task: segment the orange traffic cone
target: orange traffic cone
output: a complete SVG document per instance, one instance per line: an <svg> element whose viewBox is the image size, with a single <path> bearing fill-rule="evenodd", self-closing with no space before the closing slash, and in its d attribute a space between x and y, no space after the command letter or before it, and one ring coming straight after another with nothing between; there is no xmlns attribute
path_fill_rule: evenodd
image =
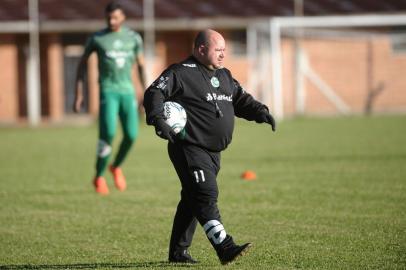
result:
<svg viewBox="0 0 406 270"><path fill-rule="evenodd" d="M255 172L250 170L248 170L244 171L241 175L241 178L244 180L249 181L256 180L257 176Z"/></svg>

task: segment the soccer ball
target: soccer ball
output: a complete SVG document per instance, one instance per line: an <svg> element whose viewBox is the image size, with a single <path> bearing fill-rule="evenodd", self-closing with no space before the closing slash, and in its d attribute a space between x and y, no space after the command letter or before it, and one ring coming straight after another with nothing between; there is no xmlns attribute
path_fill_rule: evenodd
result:
<svg viewBox="0 0 406 270"><path fill-rule="evenodd" d="M169 101L164 103L164 110L165 122L171 127L173 131L177 134L183 130L185 126L187 121L187 117L186 112L183 107L179 104L175 102L174 102Z"/></svg>

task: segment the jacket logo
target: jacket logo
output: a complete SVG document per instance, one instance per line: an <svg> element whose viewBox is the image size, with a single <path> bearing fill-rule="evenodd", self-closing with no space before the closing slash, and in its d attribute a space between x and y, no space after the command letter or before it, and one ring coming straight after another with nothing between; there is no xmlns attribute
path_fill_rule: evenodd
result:
<svg viewBox="0 0 406 270"><path fill-rule="evenodd" d="M212 100L220 101L224 100L230 102L232 102L233 101L232 96L233 95L229 95L229 96L223 94L219 95L218 95L214 93L213 94L209 93L208 93L206 97L206 101L214 101Z"/></svg>
<svg viewBox="0 0 406 270"><path fill-rule="evenodd" d="M191 64L183 63L185 64L181 64L184 66L193 68L196 67L196 64Z"/></svg>
<svg viewBox="0 0 406 270"><path fill-rule="evenodd" d="M165 89L167 85L167 83L169 79L169 77L167 77L161 76L160 78L155 81L152 85L153 86L159 89Z"/></svg>
<svg viewBox="0 0 406 270"><path fill-rule="evenodd" d="M212 77L210 81L213 87L218 88L220 85L220 83L217 77L213 76L215 77Z"/></svg>

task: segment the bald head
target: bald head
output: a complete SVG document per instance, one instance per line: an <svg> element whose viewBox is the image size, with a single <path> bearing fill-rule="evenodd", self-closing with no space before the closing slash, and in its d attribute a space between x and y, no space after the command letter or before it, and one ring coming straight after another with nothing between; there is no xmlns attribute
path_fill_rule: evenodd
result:
<svg viewBox="0 0 406 270"><path fill-rule="evenodd" d="M214 35L218 35L222 36L219 33L213 30L209 29L201 31L200 31L197 35L194 42L194 47L196 48L200 46L201 45L208 45L210 38Z"/></svg>
<svg viewBox="0 0 406 270"><path fill-rule="evenodd" d="M198 33L195 39L194 43L194 47L193 54L197 59L200 62L206 66L211 69L217 69L222 68L225 55L225 41L221 34L211 29L207 29Z"/></svg>

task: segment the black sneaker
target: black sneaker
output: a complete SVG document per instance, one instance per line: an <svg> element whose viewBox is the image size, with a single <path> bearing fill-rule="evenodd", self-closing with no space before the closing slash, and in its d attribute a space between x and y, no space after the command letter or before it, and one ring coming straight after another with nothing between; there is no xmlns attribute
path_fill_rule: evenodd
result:
<svg viewBox="0 0 406 270"><path fill-rule="evenodd" d="M174 263L180 263L195 264L199 262L195 260L194 260L188 252L187 250L181 250L183 251L175 252L175 253L170 255L169 258L169 262Z"/></svg>
<svg viewBox="0 0 406 270"><path fill-rule="evenodd" d="M221 263L224 265L231 263L239 257L244 255L249 249L252 245L251 243L247 243L240 246L236 245L229 247L224 250L223 251L219 257Z"/></svg>

